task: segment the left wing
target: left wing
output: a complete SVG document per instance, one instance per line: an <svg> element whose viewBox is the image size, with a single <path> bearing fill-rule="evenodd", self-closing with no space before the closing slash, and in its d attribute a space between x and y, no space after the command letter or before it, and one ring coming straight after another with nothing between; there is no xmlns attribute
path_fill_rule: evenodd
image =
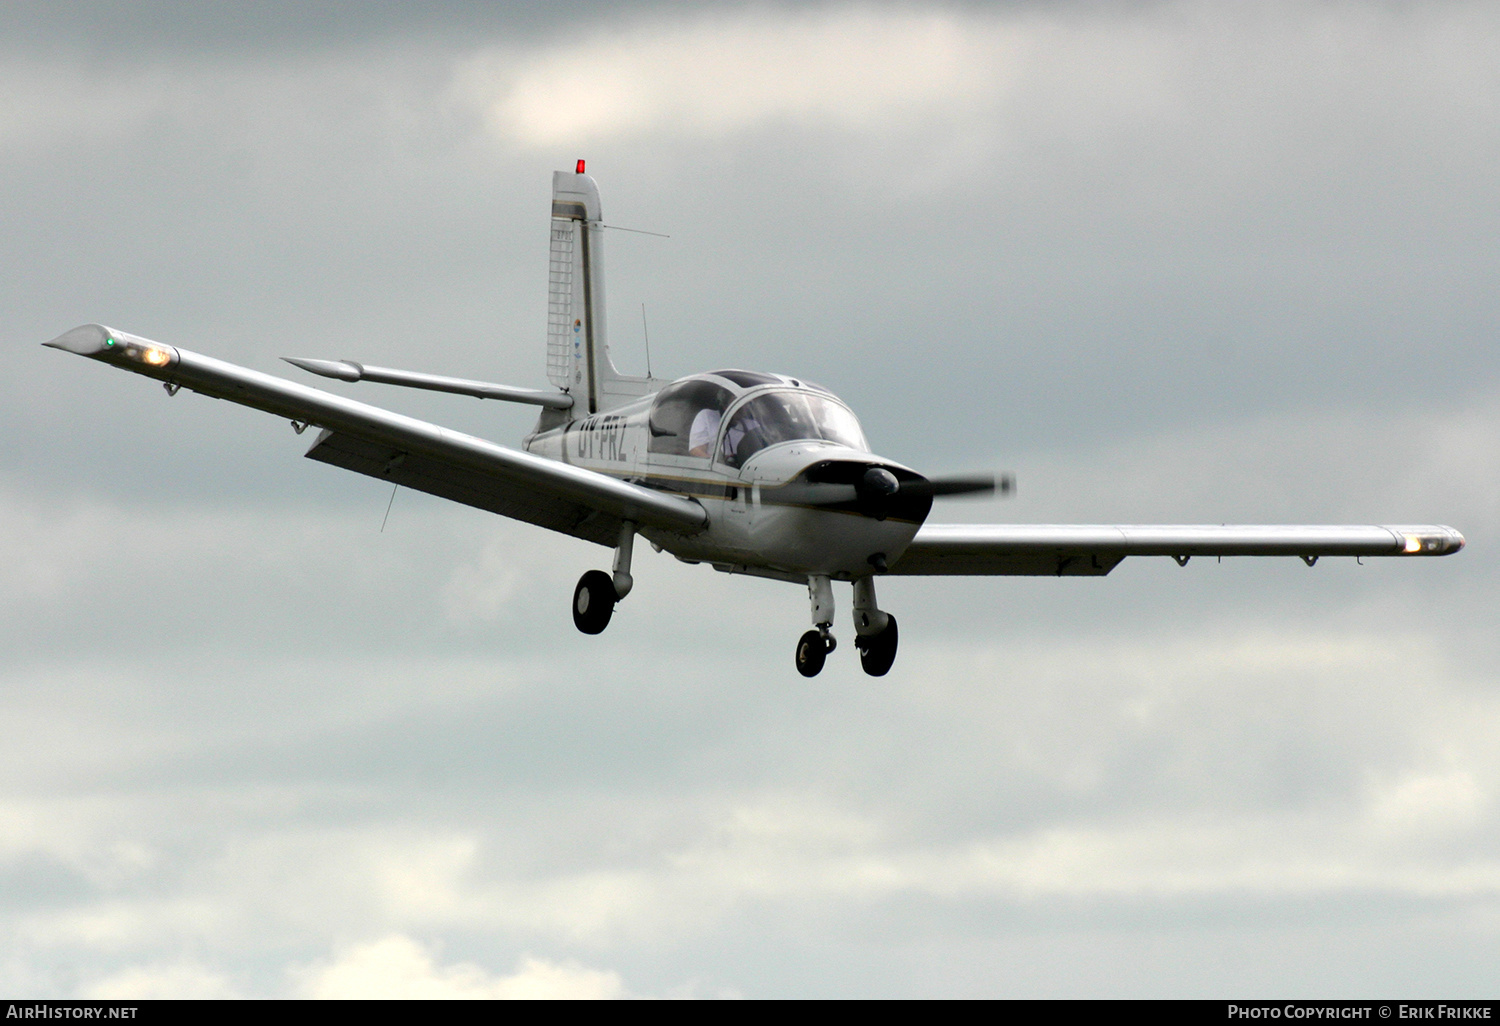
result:
<svg viewBox="0 0 1500 1026"><path fill-rule="evenodd" d="M1297 556L1311 564L1323 556L1437 556L1458 552L1466 542L1458 531L1446 526L1221 525L1130 525L926 524L888 572L897 575L1011 575L1104 576L1127 556L1170 556L1185 564L1191 556Z"/></svg>
<svg viewBox="0 0 1500 1026"><path fill-rule="evenodd" d="M689 535L705 528L708 515L696 501L495 444L485 440L299 384L94 324L78 327L45 344L160 380L174 393L179 386L290 419L300 431L310 424L323 428L308 457L612 547L618 543L621 527L627 521Z"/></svg>

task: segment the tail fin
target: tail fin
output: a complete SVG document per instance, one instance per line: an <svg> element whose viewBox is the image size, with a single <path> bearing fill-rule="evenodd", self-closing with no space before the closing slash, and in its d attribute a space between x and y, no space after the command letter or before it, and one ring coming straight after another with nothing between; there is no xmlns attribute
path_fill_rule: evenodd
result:
<svg viewBox="0 0 1500 1026"><path fill-rule="evenodd" d="M577 173L553 172L549 276L547 370L549 381L575 397L574 415L584 415L613 408L653 390L652 379L620 375L610 359L605 324L600 200L595 181L583 172L584 162L579 160Z"/></svg>

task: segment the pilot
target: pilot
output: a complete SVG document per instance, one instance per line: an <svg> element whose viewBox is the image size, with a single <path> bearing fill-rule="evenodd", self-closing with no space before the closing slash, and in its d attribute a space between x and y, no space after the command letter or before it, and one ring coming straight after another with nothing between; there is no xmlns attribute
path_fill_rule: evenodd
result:
<svg viewBox="0 0 1500 1026"><path fill-rule="evenodd" d="M710 456L722 419L722 411L715 408L706 408L697 412L690 429L688 455L706 458Z"/></svg>

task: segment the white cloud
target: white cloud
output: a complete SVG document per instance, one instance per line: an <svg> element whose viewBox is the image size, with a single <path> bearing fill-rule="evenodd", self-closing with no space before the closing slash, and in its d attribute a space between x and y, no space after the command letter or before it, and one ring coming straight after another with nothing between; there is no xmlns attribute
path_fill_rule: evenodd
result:
<svg viewBox="0 0 1500 1026"><path fill-rule="evenodd" d="M1315 88L1327 93L1316 104L1367 106L1370 99L1406 117L1429 103L1448 111L1492 109L1497 100L1494 78L1473 33L1474 7L1435 5L1399 18L1353 7L1287 2L1241 12L1206 3L1180 2L1125 9L1073 8L986 10L836 4L801 11L713 10L684 17L657 11L625 24L612 24L580 37L576 27L539 49L494 48L471 57L454 75L454 95L482 111L496 135L517 145L543 147L649 134L717 137L780 122L882 135L899 134L935 117L955 123L992 118L999 137L1034 134L1088 148L1095 141L1192 123L1210 153L1255 161L1267 118L1291 127L1306 113L1273 100ZM1356 86L1378 68L1399 88L1361 101ZM1446 57L1429 68L1423 58L1437 51Z"/></svg>
<svg viewBox="0 0 1500 1026"><path fill-rule="evenodd" d="M1210 897L1221 900L1260 895L1284 899L1374 892L1397 896L1500 897L1500 861L1477 855L1446 864L1409 860L1404 853L1368 846L1368 838L1350 823L1322 816L1196 823L1153 820L1119 828L1048 829L1030 837L975 845L970 851L914 860L909 867L926 888L958 899L987 893L1010 898L1147 898Z"/></svg>
<svg viewBox="0 0 1500 1026"><path fill-rule="evenodd" d="M1474 773L1463 769L1453 769L1446 772L1418 772L1376 789L1371 799L1368 814L1371 823L1381 834L1424 838L1466 834L1479 824L1488 804L1487 795Z"/></svg>
<svg viewBox="0 0 1500 1026"><path fill-rule="evenodd" d="M236 999L244 996L223 973L192 963L135 965L86 984L77 995L82 998L100 1000L193 1000Z"/></svg>
<svg viewBox="0 0 1500 1026"><path fill-rule="evenodd" d="M860 203L901 194L950 195L986 209L985 190L1002 188L1019 209L1056 204L1049 227L1091 239L1122 209L1140 218L1130 244L1150 246L1165 234L1212 227L1199 214L1237 208L1260 220L1247 234L1305 234L1309 218L1358 235L1374 203L1387 218L1448 203L1431 185L1476 172L1492 154L1500 93L1486 45L1500 29L1478 5L1423 5L1404 10L1298 2L1231 6L1190 1L1144 5L890 6L837 3L804 10L714 10L685 17L660 10L593 29L577 26L537 47L491 47L457 63L450 92L456 109L470 112L506 150L598 152L623 143L648 144L657 160L686 161L681 145L765 145L776 168L818 161L802 173L838 175L839 189ZM1455 134L1444 126L1466 123L1474 130Z"/></svg>
<svg viewBox="0 0 1500 1026"><path fill-rule="evenodd" d="M774 120L865 129L889 126L890 119L911 120L995 88L1008 74L1004 42L987 31L977 40L973 24L945 13L848 7L792 14L757 11L709 14L682 21L649 21L624 30L607 30L580 41L572 37L540 52L493 51L474 58L457 76L458 93L483 106L495 131L521 145L538 146L654 131L716 135L740 131Z"/></svg>
<svg viewBox="0 0 1500 1026"><path fill-rule="evenodd" d="M432 952L407 936L395 935L350 947L331 961L293 971L300 997L327 999L433 1000L438 999L617 999L629 996L618 973L591 969L572 962L557 963L528 956L522 958L513 974L498 977L471 963L439 965Z"/></svg>

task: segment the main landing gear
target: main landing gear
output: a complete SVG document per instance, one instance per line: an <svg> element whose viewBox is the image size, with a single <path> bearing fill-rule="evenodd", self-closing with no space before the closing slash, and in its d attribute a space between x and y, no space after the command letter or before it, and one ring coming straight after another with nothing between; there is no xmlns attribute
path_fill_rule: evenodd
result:
<svg viewBox="0 0 1500 1026"><path fill-rule="evenodd" d="M581 632L592 635L601 633L609 624L616 603L628 595L633 586L633 579L630 573L636 524L626 520L621 527L611 575L598 570L587 571L579 580L573 598L573 616L575 625Z"/></svg>
<svg viewBox="0 0 1500 1026"><path fill-rule="evenodd" d="M895 617L877 608L873 579L867 577L854 581L854 620L856 631L856 643L863 671L872 676L882 676L889 672L895 659L898 642L898 629ZM830 632L834 611L831 583L827 576L815 575L808 578L808 586L814 629L803 634L798 642L795 653L796 668L804 677L815 677L823 668L827 655L835 649L836 641Z"/></svg>

